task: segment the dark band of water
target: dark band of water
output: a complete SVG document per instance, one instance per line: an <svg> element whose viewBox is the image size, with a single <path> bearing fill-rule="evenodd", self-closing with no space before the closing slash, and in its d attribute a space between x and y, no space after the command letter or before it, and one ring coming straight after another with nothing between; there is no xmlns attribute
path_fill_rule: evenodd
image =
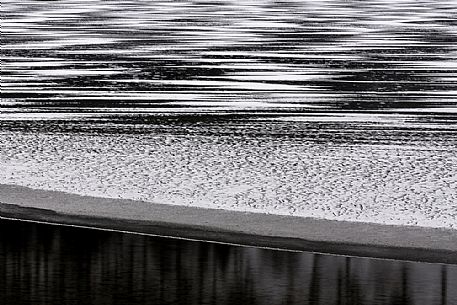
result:
<svg viewBox="0 0 457 305"><path fill-rule="evenodd" d="M231 246L92 230L1 220L0 225L0 292L6 304L212 304L360 304L380 305L389 304L433 305L454 304L457 300L457 292L451 288L457 284L457 266L330 256L307 253L297 253Z"/></svg>

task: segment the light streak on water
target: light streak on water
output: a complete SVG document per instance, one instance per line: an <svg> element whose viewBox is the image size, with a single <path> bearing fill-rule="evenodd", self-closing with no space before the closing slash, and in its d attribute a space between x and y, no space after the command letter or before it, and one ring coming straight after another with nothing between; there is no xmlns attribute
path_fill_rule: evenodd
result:
<svg viewBox="0 0 457 305"><path fill-rule="evenodd" d="M146 97L148 107L161 107L161 100L193 91L202 92L198 97L190 95L181 106L192 107L203 100L216 106L225 100L251 102L261 99L275 109L293 105L297 111L306 111L311 103L334 109L393 109L407 107L455 107L457 82L453 76L457 71L457 4L453 1L388 1L384 0L356 1L174 1L15 1L2 1L2 98L25 103L39 101L42 107L92 107L98 104L94 97L104 100L107 95L112 100L103 106L115 107L120 105L123 99L129 99L128 107L135 107L135 96L138 91ZM232 107L239 110L244 108L235 102ZM73 88L70 93L61 88Z"/></svg>

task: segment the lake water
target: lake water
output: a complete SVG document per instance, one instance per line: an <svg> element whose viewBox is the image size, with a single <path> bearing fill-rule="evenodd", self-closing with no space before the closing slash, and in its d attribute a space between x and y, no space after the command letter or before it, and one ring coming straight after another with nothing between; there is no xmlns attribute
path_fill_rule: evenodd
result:
<svg viewBox="0 0 457 305"><path fill-rule="evenodd" d="M152 202L392 224L456 228L457 165L457 4L454 0L284 1L95 1L72 0L50 1L6 1L2 2L2 98L0 105L0 182L95 196L136 199Z"/></svg>
<svg viewBox="0 0 457 305"><path fill-rule="evenodd" d="M81 0L41 1L19 1L5 0L2 4L3 17L2 24L2 106L80 111L108 107L120 108L141 107L150 108L239 109L348 110L400 109L404 111L446 112L446 107L455 114L457 40L456 1L400 0L341 1L337 0L313 1L186 1L85 1Z"/></svg>
<svg viewBox="0 0 457 305"><path fill-rule="evenodd" d="M135 235L86 229L0 220L0 294L4 304L44 304L48 305L75 304L95 305L108 304L259 304L316 304L335 305L339 304L382 305L451 305L457 303L457 266L381 260L278 251Z"/></svg>
<svg viewBox="0 0 457 305"><path fill-rule="evenodd" d="M0 107L0 182L102 197L138 199L150 202L389 224L457 228L457 18L457 3L453 0L418 0L206 1L82 0L32 1L2 0L1 96ZM0 296L6 304L363 304L457 305L457 267L274 251L68 228L0 221Z"/></svg>

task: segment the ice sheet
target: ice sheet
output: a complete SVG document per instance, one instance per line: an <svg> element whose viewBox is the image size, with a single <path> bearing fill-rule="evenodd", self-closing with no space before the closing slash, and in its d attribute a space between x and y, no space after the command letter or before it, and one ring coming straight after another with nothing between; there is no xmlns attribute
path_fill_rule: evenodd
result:
<svg viewBox="0 0 457 305"><path fill-rule="evenodd" d="M159 203L323 218L330 219L381 223L386 224L457 228L457 177L455 167L457 156L456 147L425 145L364 145L306 144L296 139L254 138L214 136L145 135L121 134L103 135L24 133L11 131L0 133L0 183L21 185L35 188L112 198L125 198Z"/></svg>

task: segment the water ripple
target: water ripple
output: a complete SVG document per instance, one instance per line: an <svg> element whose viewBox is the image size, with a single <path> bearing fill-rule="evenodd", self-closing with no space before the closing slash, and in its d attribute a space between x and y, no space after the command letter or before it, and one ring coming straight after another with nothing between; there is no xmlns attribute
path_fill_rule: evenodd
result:
<svg viewBox="0 0 457 305"><path fill-rule="evenodd" d="M6 0L2 3L2 107L40 107L44 109L59 107L133 107L167 107L171 104L176 107L226 106L233 109L270 109L293 108L300 111L321 107L328 109L351 109L456 108L457 81L455 77L457 68L457 4L453 1L402 0L338 1L219 1L86 1L80 0L42 1L18 1Z"/></svg>

